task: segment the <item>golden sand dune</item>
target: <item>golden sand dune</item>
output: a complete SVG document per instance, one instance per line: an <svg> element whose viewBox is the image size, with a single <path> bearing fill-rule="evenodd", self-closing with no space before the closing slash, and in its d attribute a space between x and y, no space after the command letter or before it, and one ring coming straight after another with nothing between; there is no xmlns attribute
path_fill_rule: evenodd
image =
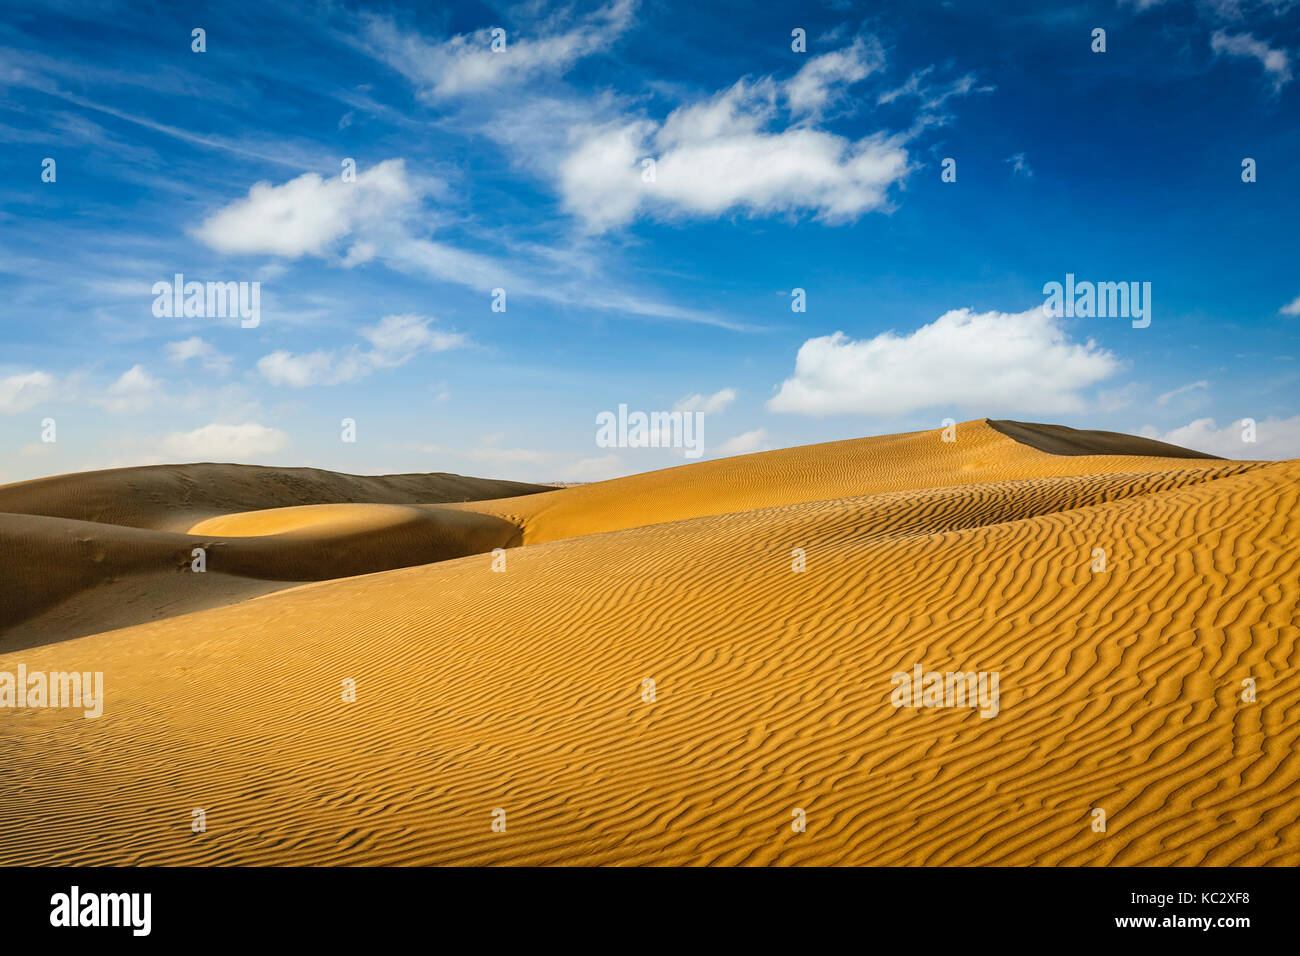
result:
<svg viewBox="0 0 1300 956"><path fill-rule="evenodd" d="M850 496L1026 478L1187 468L1187 458L1218 459L1149 439L1098 431L1079 431L1059 426L981 420L958 424L944 442L942 432L927 431L790 448L694 464L530 496L471 503L455 507L497 515L520 525L528 544L586 534L777 505ZM1055 454L1042 455L1039 444ZM1058 449L1069 447L1067 458Z"/></svg>
<svg viewBox="0 0 1300 956"><path fill-rule="evenodd" d="M504 571L486 554L298 587L239 604L0 656L0 671L103 670L106 702L98 720L60 709L9 711L0 725L0 863L1031 864L1300 864L1298 601L1300 597L1300 466L1136 455L1050 454L980 422L959 425L956 444L930 432L808 447L714 462L486 505L545 542L509 550ZM924 671L997 674L997 708L898 706L895 675ZM270 541L319 527L314 515L233 523ZM206 832L191 830L196 808L205 812ZM343 701L343 681L355 681L356 701Z"/></svg>

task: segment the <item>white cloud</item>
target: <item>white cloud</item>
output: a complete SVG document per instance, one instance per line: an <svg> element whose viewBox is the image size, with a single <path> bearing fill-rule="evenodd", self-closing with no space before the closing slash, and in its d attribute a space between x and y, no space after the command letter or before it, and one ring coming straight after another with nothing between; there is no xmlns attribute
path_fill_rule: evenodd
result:
<svg viewBox="0 0 1300 956"><path fill-rule="evenodd" d="M738 435L724 442L714 449L714 453L719 456L740 455L752 453L764 449L767 436L766 429L760 428Z"/></svg>
<svg viewBox="0 0 1300 956"><path fill-rule="evenodd" d="M255 423L231 425L213 423L188 432L172 433L163 440L163 448L168 454L191 460L233 461L260 457L272 454L282 449L288 442L288 436L282 431Z"/></svg>
<svg viewBox="0 0 1300 956"><path fill-rule="evenodd" d="M980 415L1021 410L1038 415L1082 410L1086 405L1079 391L1114 374L1121 365L1114 355L1091 342L1072 343L1060 319L1044 314L1040 306L1021 314L953 310L904 337L888 331L866 341L853 341L841 332L808 340L799 349L794 373L767 404L772 411L811 415L858 414L882 419L928 408L973 410Z"/></svg>
<svg viewBox="0 0 1300 956"><path fill-rule="evenodd" d="M306 255L326 256L338 241L362 226L387 224L420 199L423 190L408 178L403 159L390 159L358 174L354 182L344 182L339 175L327 179L310 172L278 186L263 181L254 185L246 198L233 202L207 218L193 233L202 241L219 252L239 254L268 254L293 259Z"/></svg>
<svg viewBox="0 0 1300 956"><path fill-rule="evenodd" d="M165 344L165 351L169 361L184 363L195 358L203 368L223 375L230 372L232 359L218 350L214 346L196 336L185 340Z"/></svg>
<svg viewBox="0 0 1300 956"><path fill-rule="evenodd" d="M347 269L377 259L395 270L429 276L483 293L500 286L513 294L532 296L564 304L737 329L749 328L701 311L661 302L619 289L615 281L593 281L592 269L570 270L568 277L555 277L556 250L538 249L531 265L545 274L541 281L522 276L503 260L416 236L410 229L423 200L436 187L431 179L418 186L406 175L403 159L393 159L360 174L353 184L309 174L279 186L259 182L245 198L214 213L195 232L208 245L223 252L271 254L294 258L309 254L324 257L348 240L346 251L333 262ZM511 247L512 261L522 260L518 246Z"/></svg>
<svg viewBox="0 0 1300 956"><path fill-rule="evenodd" d="M1236 57L1253 58L1259 61L1265 72L1271 78L1275 93L1281 90L1291 79L1289 58L1285 50L1270 48L1266 42L1257 39L1250 33L1231 35L1222 30L1218 30L1211 36L1211 47L1216 55L1225 54Z"/></svg>
<svg viewBox="0 0 1300 956"><path fill-rule="evenodd" d="M384 316L377 325L361 329L359 334L372 344L368 351L355 346L340 350L319 350L309 353L297 354L282 350L264 356L257 363L258 372L272 385L295 387L339 384L358 381L379 369L396 367L404 364L416 355L425 352L439 352L468 346L470 340L464 335L430 328L432 319L412 314Z"/></svg>
<svg viewBox="0 0 1300 956"><path fill-rule="evenodd" d="M901 86L881 93L877 98L877 105L887 105L901 98L917 96L921 96L922 85L926 77L935 69L932 65L913 72Z"/></svg>
<svg viewBox="0 0 1300 956"><path fill-rule="evenodd" d="M877 98L877 105L885 106L898 100L916 99L922 113L917 120L918 127L944 124L950 119L944 107L949 99L963 98L973 93L992 93L997 88L991 85L977 86L975 74L965 74L946 84L932 84L926 79L935 69L933 65L915 71L902 86L881 93Z"/></svg>
<svg viewBox="0 0 1300 956"><path fill-rule="evenodd" d="M429 326L432 319L413 314L384 316L377 325L361 329L359 334L372 344L373 361L380 367L389 367L402 364L418 353L427 351L438 352L464 347L469 343L465 334L440 331Z"/></svg>
<svg viewBox="0 0 1300 956"><path fill-rule="evenodd" d="M695 394L684 398L674 404L674 411L685 412L692 412L697 411L709 414L720 412L728 406L736 398L736 391L731 388L724 388L712 395Z"/></svg>
<svg viewBox="0 0 1300 956"><path fill-rule="evenodd" d="M141 411L149 407L162 396L161 383L149 375L143 367L137 364L126 371L111 385L106 389L104 397L95 402L113 412L126 412Z"/></svg>
<svg viewBox="0 0 1300 956"><path fill-rule="evenodd" d="M1197 389L1208 389L1209 385L1208 381L1204 380L1201 380L1176 388L1157 397L1157 403L1162 405L1166 404L1175 397Z"/></svg>
<svg viewBox="0 0 1300 956"><path fill-rule="evenodd" d="M813 75L800 74L784 84L769 78L743 80L705 100L677 108L661 124L639 119L574 130L575 145L559 167L559 186L566 209L581 218L589 231L599 232L630 222L645 207L665 216L684 215L719 216L735 209L753 215L811 211L817 219L832 223L850 221L867 212L888 208L888 188L906 177L909 159L901 137L878 133L853 141L804 123L776 129L781 98L800 106L792 115L828 101L838 84L844 84L868 66L841 50L846 59L823 66ZM643 182L642 159L656 158L654 182Z"/></svg>
<svg viewBox="0 0 1300 956"><path fill-rule="evenodd" d="M631 26L637 0L615 0L566 29L558 29L559 16L532 35L520 37L508 30L505 49L496 53L492 48L492 28L485 28L432 44L417 34L403 32L390 18L367 17L362 44L368 51L417 85L423 98L439 99L464 95L517 84L549 74L563 74L579 60L608 48Z"/></svg>
<svg viewBox="0 0 1300 956"><path fill-rule="evenodd" d="M1294 300L1280 309L1281 314L1292 315L1300 315L1300 295Z"/></svg>
<svg viewBox="0 0 1300 956"><path fill-rule="evenodd" d="M1267 418L1256 423L1254 443L1243 441L1244 430L1240 419L1218 428L1213 418L1197 419L1184 426L1163 432L1150 425L1144 426L1137 434L1226 458L1253 460L1272 460L1300 458L1300 415L1287 419Z"/></svg>
<svg viewBox="0 0 1300 956"><path fill-rule="evenodd" d="M879 42L872 38L870 42L860 39L847 48L813 57L784 85L786 100L793 114L820 115L824 108L844 92L844 88L884 68L885 58Z"/></svg>
<svg viewBox="0 0 1300 956"><path fill-rule="evenodd" d="M48 400L53 394L55 379L41 370L0 378L0 412L11 413L24 411L43 401Z"/></svg>
<svg viewBox="0 0 1300 956"><path fill-rule="evenodd" d="M305 387L313 385L330 385L353 380L359 377L359 367L354 363L337 363L333 352L322 351L300 354L280 350L262 357L257 364L258 373L273 386Z"/></svg>

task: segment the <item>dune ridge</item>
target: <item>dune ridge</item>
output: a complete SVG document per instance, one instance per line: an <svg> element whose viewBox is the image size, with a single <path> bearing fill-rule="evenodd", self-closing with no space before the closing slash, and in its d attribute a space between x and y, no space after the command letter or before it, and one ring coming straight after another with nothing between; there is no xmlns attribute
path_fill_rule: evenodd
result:
<svg viewBox="0 0 1300 956"><path fill-rule="evenodd" d="M459 504L451 507L496 515L521 526L525 545L617 529L791 503L891 491L903 491L1015 479L1130 471L1141 472L1186 469L1190 458L1205 458L1201 465L1208 468L1221 459L1147 439L1106 432L1085 432L1053 426L1022 426L1023 434L1042 444L1070 444L1069 455L1049 454L982 419L958 424L951 433L954 441L944 441L941 429L796 447L698 463L529 496Z"/></svg>
<svg viewBox="0 0 1300 956"><path fill-rule="evenodd" d="M791 449L449 510L494 513L524 539L498 571L487 553L301 586L228 606L0 655L0 668L104 670L107 704L98 721L51 709L11 713L0 726L0 863L220 864L1291 865L1300 864L1297 603L1300 599L1300 462L1260 463L1122 454L1051 455L980 423L963 423L953 444L933 432ZM1001 709L989 720L969 709L894 708L891 674L923 668L999 672ZM230 519L269 545L320 524L319 513ZM208 832L190 831L194 807L207 812ZM1258 683L1258 701L1242 702L1243 680ZM356 680L356 702L341 701L343 679ZM496 808L507 812L506 833L491 830ZM1095 808L1107 813L1106 832L1092 830ZM806 832L791 829L795 809L807 813Z"/></svg>

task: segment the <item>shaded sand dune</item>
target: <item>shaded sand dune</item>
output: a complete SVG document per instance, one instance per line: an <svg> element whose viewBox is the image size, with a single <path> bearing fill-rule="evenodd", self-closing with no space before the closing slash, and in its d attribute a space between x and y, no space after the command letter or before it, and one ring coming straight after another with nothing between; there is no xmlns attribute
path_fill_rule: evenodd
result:
<svg viewBox="0 0 1300 956"><path fill-rule="evenodd" d="M0 655L0 670L102 670L107 689L103 716L90 721L63 709L8 711L0 723L0 863L775 864L1300 864L1300 680L1296 670L1300 581L1300 464L1044 453L980 422L962 425L955 445L932 432L782 450L478 506L507 516L540 543L509 550L504 572L485 554L305 586L182 617ZM895 708L891 675L923 669L998 672L1001 703L990 719L969 708ZM233 517L222 528L269 542L319 528L321 512ZM207 832L191 832L193 810L206 812ZM1257 684L1257 702L1240 699L1247 678ZM342 701L343 681L356 681L356 702ZM1106 832L1094 832L1095 808L1106 811ZM505 812L506 832L491 829L496 809ZM806 832L792 830L796 809L806 813Z"/></svg>
<svg viewBox="0 0 1300 956"><path fill-rule="evenodd" d="M29 514L180 532L207 518L243 511L313 504L365 503L386 504L443 503L522 495L551 489L546 486L441 473L382 476L359 476L306 468L277 468L246 465L201 463L124 468L50 477L0 486L0 513Z"/></svg>
<svg viewBox="0 0 1300 956"><path fill-rule="evenodd" d="M1152 439L1112 432L1092 430L1078 430L1064 426L1001 420L985 420L990 427L1016 440L1055 455L1094 455L1098 454L1164 456L1162 457L1213 459L1218 457Z"/></svg>
<svg viewBox="0 0 1300 956"><path fill-rule="evenodd" d="M515 493L540 486L446 475L362 477L304 469L276 469L229 465L192 465L87 473L84 491L72 475L0 487L0 507L29 509L28 514L0 513L0 575L6 584L0 596L0 650L9 650L222 605L299 583L426 563L511 546L520 540L519 528L498 518L426 504L350 503L273 507L278 502L372 496L379 500L460 500L470 494ZM191 572L194 548L205 550L206 573ZM264 508L213 515L217 508ZM97 521L69 517L94 514ZM169 512L167 495L175 495Z"/></svg>

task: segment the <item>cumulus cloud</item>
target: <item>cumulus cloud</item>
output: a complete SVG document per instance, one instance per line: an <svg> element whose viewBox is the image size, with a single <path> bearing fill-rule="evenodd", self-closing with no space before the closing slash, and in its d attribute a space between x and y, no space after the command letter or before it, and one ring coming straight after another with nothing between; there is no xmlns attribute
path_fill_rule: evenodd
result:
<svg viewBox="0 0 1300 956"><path fill-rule="evenodd" d="M485 28L436 43L402 29L390 18L369 16L365 22L362 44L369 52L416 84L423 99L443 99L517 84L546 75L562 75L580 59L607 49L631 26L638 0L615 0L563 30L559 16L530 35L519 37L508 30L504 50L494 52L492 28Z"/></svg>
<svg viewBox="0 0 1300 956"><path fill-rule="evenodd" d="M685 412L693 412L697 411L709 414L720 412L728 406L736 398L736 391L731 388L724 388L711 395L696 394L683 398L674 404L674 411Z"/></svg>
<svg viewBox="0 0 1300 956"><path fill-rule="evenodd" d="M1215 54L1257 59L1272 82L1276 94L1291 80L1290 63L1286 50L1272 48L1264 41L1256 39L1252 33L1230 34L1218 29L1211 37L1211 48Z"/></svg>
<svg viewBox="0 0 1300 956"><path fill-rule="evenodd" d="M55 384L54 377L42 371L34 371L0 378L0 412L11 413L24 411L49 398L53 395Z"/></svg>
<svg viewBox="0 0 1300 956"><path fill-rule="evenodd" d="M714 449L714 453L719 456L740 455L747 454L762 450L766 447L767 431L761 427L741 434L725 441Z"/></svg>
<svg viewBox="0 0 1300 956"><path fill-rule="evenodd" d="M106 389L105 394L95 402L113 412L130 412L141 411L149 407L162 396L161 383L148 374L142 366L137 364L126 371L112 384Z"/></svg>
<svg viewBox="0 0 1300 956"><path fill-rule="evenodd" d="M170 361L183 364L191 360L197 360L201 367L213 372L225 375L231 370L232 359L218 350L214 346L196 336L182 341L167 343L165 353Z"/></svg>
<svg viewBox="0 0 1300 956"><path fill-rule="evenodd" d="M794 373L768 402L769 410L817 416L855 414L884 418L930 408L971 410L979 414L1027 410L1037 414L1080 411L1086 406L1080 391L1114 374L1121 367L1117 357L1092 342L1071 342L1061 320L1036 307L1022 314L953 310L906 336L887 331L868 340L854 341L841 332L808 340L798 350Z"/></svg>
<svg viewBox="0 0 1300 956"><path fill-rule="evenodd" d="M1151 425L1144 426L1138 433L1143 436L1227 458L1251 460L1274 460L1300 458L1300 415L1286 419L1268 418L1258 421L1255 426L1255 442L1243 441L1246 430L1240 419L1218 428L1214 418L1200 418L1180 427L1163 432Z"/></svg>
<svg viewBox="0 0 1300 956"><path fill-rule="evenodd" d="M769 78L743 80L705 100L677 108L660 124L643 118L574 130L574 146L559 166L559 186L565 208L582 220L589 231L598 232L631 222L644 207L665 216L683 215L716 216L735 210L752 215L809 211L819 220L833 223L850 221L867 212L888 207L888 189L908 174L908 156L901 136L878 133L853 140L819 129L809 122L780 126L780 102L788 102L791 119L825 104L838 88L869 72L868 53L840 53L841 59L804 65L816 69L781 83ZM645 181L643 159L655 158L654 181Z"/></svg>
<svg viewBox="0 0 1300 956"><path fill-rule="evenodd" d="M1289 315L1300 315L1300 295L1295 300L1284 306L1279 310L1282 314Z"/></svg>
<svg viewBox="0 0 1300 956"><path fill-rule="evenodd" d="M695 309L681 307L618 289L615 282L593 282L593 268L571 268L567 277L557 278L557 270L571 265L560 252L536 247L528 248L534 269L546 274L539 280L515 272L514 263L528 260L517 243L511 244L511 262L417 236L414 231L423 199L441 187L434 180L413 181L406 172L403 159L393 159L359 174L352 184L308 174L278 186L262 183L255 185L248 196L214 213L194 232L211 247L227 253L269 254L292 258L310 255L326 258L336 251L341 253L332 263L348 269L376 259L395 270L427 276L482 292L501 286L517 294L578 306L738 329L746 327Z"/></svg>
<svg viewBox="0 0 1300 956"><path fill-rule="evenodd" d="M162 444L166 453L188 460L234 461L266 456L277 452L288 444L288 436L282 431L255 423L246 423L235 425L213 423L188 432L178 432L167 435Z"/></svg>
<svg viewBox="0 0 1300 956"><path fill-rule="evenodd" d="M401 366L419 353L440 352L467 346L469 342L464 334L443 331L429 327L433 319L413 314L384 316L377 325L361 329L359 334L371 344L370 350L354 346L340 350L319 350L309 353L293 353L282 350L264 356L257 363L258 372L272 385L299 387L355 382L377 370Z"/></svg>
<svg viewBox="0 0 1300 956"><path fill-rule="evenodd" d="M363 226L389 223L418 201L425 191L408 177L403 159L390 159L358 174L353 182L344 182L340 175L326 179L315 173L305 174L278 186L263 181L254 185L247 196L213 213L195 231L196 237L218 252L241 254L267 254L293 259L308 255L323 257L342 239Z"/></svg>

